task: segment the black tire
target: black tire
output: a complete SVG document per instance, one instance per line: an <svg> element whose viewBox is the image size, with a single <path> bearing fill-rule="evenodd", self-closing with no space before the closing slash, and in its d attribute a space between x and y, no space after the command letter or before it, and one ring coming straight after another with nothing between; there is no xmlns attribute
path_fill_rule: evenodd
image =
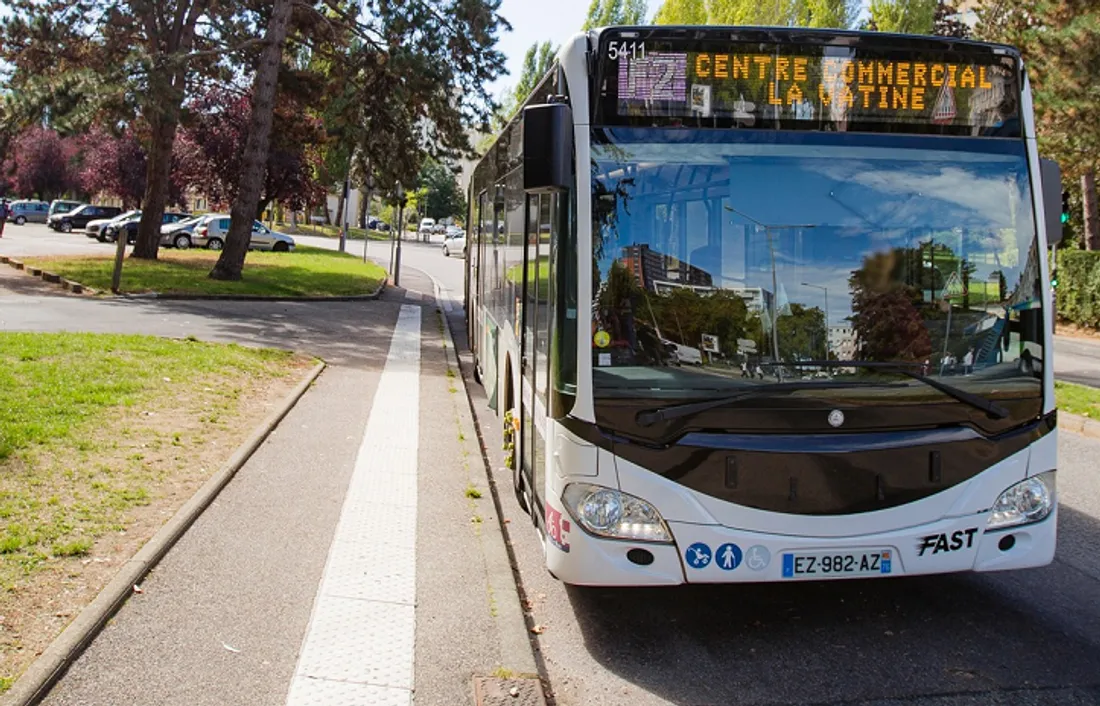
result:
<svg viewBox="0 0 1100 706"><path fill-rule="evenodd" d="M67 233L71 233L73 229L72 223L67 221L61 224L61 232Z"/></svg>
<svg viewBox="0 0 1100 706"><path fill-rule="evenodd" d="M97 241L101 243L107 242L107 237L102 231L94 236Z"/></svg>
<svg viewBox="0 0 1100 706"><path fill-rule="evenodd" d="M23 216L17 216L14 220L15 224L21 226L25 224L27 219Z"/></svg>
<svg viewBox="0 0 1100 706"><path fill-rule="evenodd" d="M449 257L450 255L449 249L445 244L442 249L443 253L445 257Z"/></svg>
<svg viewBox="0 0 1100 706"><path fill-rule="evenodd" d="M273 252L280 252L280 253L289 251L289 246L286 242L275 242L272 248Z"/></svg>
<svg viewBox="0 0 1100 706"><path fill-rule="evenodd" d="M224 242L219 238L210 238L207 243L207 249L218 251L222 250L224 246Z"/></svg>
<svg viewBox="0 0 1100 706"><path fill-rule="evenodd" d="M184 233L175 236L172 242L173 246L178 249L189 249L191 246L191 241L190 236Z"/></svg>

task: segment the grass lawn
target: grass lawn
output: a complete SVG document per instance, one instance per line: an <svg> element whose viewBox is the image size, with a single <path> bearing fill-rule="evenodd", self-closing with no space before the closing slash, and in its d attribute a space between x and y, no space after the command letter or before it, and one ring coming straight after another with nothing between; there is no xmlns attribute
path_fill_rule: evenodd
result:
<svg viewBox="0 0 1100 706"><path fill-rule="evenodd" d="M301 246L292 253L250 252L246 258L242 281L236 282L215 281L206 277L219 256L215 251L161 249L158 261L127 259L123 266L122 291L128 293L223 294L274 296L332 296L368 294L376 290L386 276L385 271L373 262L364 263L357 255ZM110 290L113 256L28 258L27 265L58 273L65 278L99 290Z"/></svg>
<svg viewBox="0 0 1100 706"><path fill-rule="evenodd" d="M1100 419L1100 389L1056 380L1055 385L1056 402L1059 409L1071 413L1096 419Z"/></svg>
<svg viewBox="0 0 1100 706"><path fill-rule="evenodd" d="M0 617L0 694L29 663L107 583L115 573L229 456L236 447L302 377L313 361L289 352L150 337L94 334L36 334L0 333Z"/></svg>

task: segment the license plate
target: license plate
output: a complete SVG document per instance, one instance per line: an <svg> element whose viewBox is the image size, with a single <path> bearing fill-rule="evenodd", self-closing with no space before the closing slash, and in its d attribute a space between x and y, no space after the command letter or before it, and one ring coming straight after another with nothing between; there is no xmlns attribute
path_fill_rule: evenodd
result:
<svg viewBox="0 0 1100 706"><path fill-rule="evenodd" d="M845 552L816 551L782 553L782 578L850 576L874 576L890 574L892 569L892 550L869 550L865 551Z"/></svg>

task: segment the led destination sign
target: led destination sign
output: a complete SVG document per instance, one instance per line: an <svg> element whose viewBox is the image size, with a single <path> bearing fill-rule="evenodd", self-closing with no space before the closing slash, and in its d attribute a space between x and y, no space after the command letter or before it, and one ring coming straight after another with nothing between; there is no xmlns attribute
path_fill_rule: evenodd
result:
<svg viewBox="0 0 1100 706"><path fill-rule="evenodd" d="M928 52L869 50L818 46L778 45L771 52L757 43L750 46L763 51L675 51L639 42L616 50L608 73L615 90L615 112L622 117L660 116L701 119L724 119L745 128L773 120L812 121L816 123L919 124L994 130L1017 118L1019 92L1014 58L985 52L971 57L956 52L935 54Z"/></svg>

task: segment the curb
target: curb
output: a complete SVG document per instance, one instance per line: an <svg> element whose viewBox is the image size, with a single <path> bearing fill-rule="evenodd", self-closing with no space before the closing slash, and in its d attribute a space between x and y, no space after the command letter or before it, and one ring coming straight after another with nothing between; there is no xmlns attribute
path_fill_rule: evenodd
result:
<svg viewBox="0 0 1100 706"><path fill-rule="evenodd" d="M115 298L121 299L144 300L155 299L173 301L245 301L291 302L357 301L367 301L379 299L385 291L389 278L383 280L375 291L364 295L322 296L307 296L303 297L247 295L207 295L163 294L155 292L111 295ZM75 294L99 295L99 291L76 282L62 278L58 274L27 266L23 262L7 256L0 256L0 264L7 264L17 270L23 270L29 275L42 279L46 282L56 284L62 288Z"/></svg>
<svg viewBox="0 0 1100 706"><path fill-rule="evenodd" d="M1092 438L1100 438L1100 420L1096 420L1086 417L1058 410L1058 427L1077 434Z"/></svg>
<svg viewBox="0 0 1100 706"><path fill-rule="evenodd" d="M282 402L279 408L272 412L237 449L223 467L202 486L118 572L110 582L99 594L38 657L0 700L1 706L30 706L39 702L125 602L141 579L147 575L200 516L310 387L326 367L323 361L318 363Z"/></svg>
<svg viewBox="0 0 1100 706"><path fill-rule="evenodd" d="M75 294L88 294L93 295L98 294L98 291L76 282L62 278L59 274L26 265L24 262L9 256L0 256L0 264L6 264L14 269L23 271L30 276L41 278L44 282L58 285L60 288Z"/></svg>
<svg viewBox="0 0 1100 706"><path fill-rule="evenodd" d="M380 299L387 286L387 280L383 280L375 291L364 295L314 296L295 297L289 296L231 295L199 295L148 293L112 295L116 298L125 299L153 299L171 301L240 301L295 302L357 301L368 301Z"/></svg>
<svg viewBox="0 0 1100 706"><path fill-rule="evenodd" d="M481 462L482 483L490 490L498 520L496 531L482 534L487 551L485 557L490 585L497 595L513 595L515 600L497 600L498 616L500 623L500 656L509 662L501 666L519 675L532 676L543 676L535 657L533 644L528 636L529 625L522 609L523 597L514 568L514 561L507 545L509 541L497 489L482 452ZM482 445L483 441L473 409L473 405L451 331L449 320L440 303L438 282L432 277L436 292L436 311L442 320L447 364L454 367L462 384L466 405L458 404L458 414L465 435Z"/></svg>

